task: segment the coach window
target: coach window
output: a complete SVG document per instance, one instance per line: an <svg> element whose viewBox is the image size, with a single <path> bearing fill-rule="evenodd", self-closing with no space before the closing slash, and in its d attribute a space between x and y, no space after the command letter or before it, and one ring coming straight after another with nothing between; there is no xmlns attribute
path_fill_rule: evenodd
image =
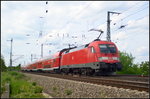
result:
<svg viewBox="0 0 150 99"><path fill-rule="evenodd" d="M94 53L95 53L95 51L94 47L91 47L91 52Z"/></svg>

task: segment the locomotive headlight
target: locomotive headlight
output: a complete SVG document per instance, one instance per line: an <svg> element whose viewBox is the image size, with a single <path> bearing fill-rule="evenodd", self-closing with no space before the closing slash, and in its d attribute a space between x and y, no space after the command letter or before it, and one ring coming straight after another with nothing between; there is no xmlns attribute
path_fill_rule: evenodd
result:
<svg viewBox="0 0 150 99"><path fill-rule="evenodd" d="M121 60L117 57L112 57L113 60L117 60L119 61Z"/></svg>
<svg viewBox="0 0 150 99"><path fill-rule="evenodd" d="M106 60L108 60L108 57L99 57L99 61Z"/></svg>

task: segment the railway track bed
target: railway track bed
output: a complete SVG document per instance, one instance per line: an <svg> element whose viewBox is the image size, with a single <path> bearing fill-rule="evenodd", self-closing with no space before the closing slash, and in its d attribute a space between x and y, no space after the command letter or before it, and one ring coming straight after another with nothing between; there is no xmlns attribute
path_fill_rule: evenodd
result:
<svg viewBox="0 0 150 99"><path fill-rule="evenodd" d="M84 76L72 75L74 76L70 75L65 75L61 74L63 75L58 74L42 73L35 73L31 72L33 73L29 72L32 74L47 76L52 77L64 79L73 80L77 81L90 83L97 84L110 86L115 87L129 89L141 91L144 91L149 92L149 83L147 82L132 81L130 80L122 80L121 78L121 80L118 78L119 79L115 78L116 79L109 77L111 78L107 77L98 77L100 78L96 77L92 77Z"/></svg>

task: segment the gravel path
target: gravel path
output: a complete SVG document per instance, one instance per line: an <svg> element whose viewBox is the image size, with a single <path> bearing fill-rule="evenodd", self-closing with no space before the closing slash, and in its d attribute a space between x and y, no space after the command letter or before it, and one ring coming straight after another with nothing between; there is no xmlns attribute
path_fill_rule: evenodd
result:
<svg viewBox="0 0 150 99"><path fill-rule="evenodd" d="M58 98L58 97L65 98L149 98L149 93L147 92L142 91L142 92L135 90L126 89L113 87L109 86L101 85L92 84L88 83L80 82L69 80L56 78L44 76L31 74L24 73L26 76L30 78L30 81L35 82L37 82L37 84L43 87L44 91L44 92L49 94L53 97Z"/></svg>

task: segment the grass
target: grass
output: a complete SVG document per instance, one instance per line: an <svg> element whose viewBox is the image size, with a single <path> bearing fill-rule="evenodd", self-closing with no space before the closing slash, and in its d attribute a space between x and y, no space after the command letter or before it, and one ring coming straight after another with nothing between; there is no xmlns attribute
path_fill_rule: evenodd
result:
<svg viewBox="0 0 150 99"><path fill-rule="evenodd" d="M66 95L71 95L73 92L70 90L65 90Z"/></svg>
<svg viewBox="0 0 150 99"><path fill-rule="evenodd" d="M56 91L57 89L57 87L53 87L53 91Z"/></svg>
<svg viewBox="0 0 150 99"><path fill-rule="evenodd" d="M43 91L42 87L36 85L36 82L32 82L32 83L27 81L27 80L26 76L21 73L12 71L7 71L9 72L2 72L2 78L1 76L2 80L1 78L2 85L3 85L8 82L10 83L10 98L44 98L44 96L42 94L42 89ZM2 91L3 91L2 87L1 90Z"/></svg>
<svg viewBox="0 0 150 99"><path fill-rule="evenodd" d="M1 84L0 88L1 90L0 91L0 95L6 90L4 84Z"/></svg>

